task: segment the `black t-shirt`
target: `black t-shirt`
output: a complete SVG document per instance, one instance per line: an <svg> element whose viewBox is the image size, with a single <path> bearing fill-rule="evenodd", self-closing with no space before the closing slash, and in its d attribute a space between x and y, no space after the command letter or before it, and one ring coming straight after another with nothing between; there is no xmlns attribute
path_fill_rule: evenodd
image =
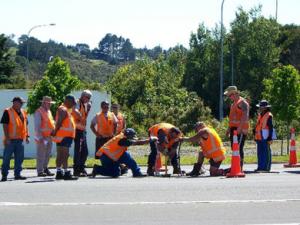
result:
<svg viewBox="0 0 300 225"><path fill-rule="evenodd" d="M9 122L9 115L8 110L5 110L3 113L1 120L1 123L4 124L8 124ZM16 112L22 121L24 121L24 118L22 113L20 112L22 111L17 112L16 110Z"/></svg>
<svg viewBox="0 0 300 225"><path fill-rule="evenodd" d="M121 146L126 147L128 147L132 145L134 143L132 141L126 138L121 138L123 139L119 140L118 144Z"/></svg>

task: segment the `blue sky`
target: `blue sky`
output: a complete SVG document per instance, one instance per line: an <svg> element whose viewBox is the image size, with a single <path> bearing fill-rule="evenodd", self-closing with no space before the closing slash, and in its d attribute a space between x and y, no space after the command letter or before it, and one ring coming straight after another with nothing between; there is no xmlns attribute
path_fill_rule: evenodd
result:
<svg viewBox="0 0 300 225"><path fill-rule="evenodd" d="M14 34L18 37L22 34L27 34L30 28L36 25L43 24L56 23L56 26L50 27L43 27L34 29L30 35L44 41L52 40L66 44L87 43L92 48L96 47L106 33L113 33L130 39L135 47L142 47L146 46L149 48L159 45L165 48L173 47L177 44L182 44L187 48L191 32L195 32L199 24L202 23L211 28L220 22L221 0L0 0L1 5L0 24L0 32L7 35ZM228 28L230 23L235 17L235 11L240 6L247 10L260 4L263 6L262 11L264 16L268 17L271 16L275 17L275 6L276 0L225 0L224 7L224 23ZM300 24L300 0L278 0L278 22L284 24L289 23Z"/></svg>

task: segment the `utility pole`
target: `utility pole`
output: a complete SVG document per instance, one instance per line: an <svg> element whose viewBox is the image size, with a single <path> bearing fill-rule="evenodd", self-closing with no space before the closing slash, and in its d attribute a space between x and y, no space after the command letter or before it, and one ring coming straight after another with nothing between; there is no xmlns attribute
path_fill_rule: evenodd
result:
<svg viewBox="0 0 300 225"><path fill-rule="evenodd" d="M223 9L224 1L226 0L222 0L221 11L221 35L220 33L221 39L221 48L220 65L220 85L219 108L219 120L222 121L223 119Z"/></svg>

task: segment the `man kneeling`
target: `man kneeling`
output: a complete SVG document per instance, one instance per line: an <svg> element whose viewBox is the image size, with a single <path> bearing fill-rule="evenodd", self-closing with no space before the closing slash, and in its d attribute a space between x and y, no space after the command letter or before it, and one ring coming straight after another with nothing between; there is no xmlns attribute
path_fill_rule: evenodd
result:
<svg viewBox="0 0 300 225"><path fill-rule="evenodd" d="M195 129L197 133L194 137L184 137L179 140L183 141L199 143L202 150L199 152L197 164L195 162L193 170L189 173L187 173L187 176L199 176L203 163L205 158L209 159L210 167L210 176L220 176L224 175L224 170L219 168L222 162L225 158L225 149L223 146L221 139L217 133L212 127L206 126L204 122L197 122L195 125Z"/></svg>
<svg viewBox="0 0 300 225"><path fill-rule="evenodd" d="M127 128L127 129L111 139L107 142L96 152L96 156L99 156L102 166L94 165L93 170L91 176L94 177L98 174L105 176L110 176L115 178L120 176L120 164L124 164L132 170L133 177L144 177L145 175L141 173L140 169L134 159L130 155L127 151L127 148L132 145L141 145L149 143L149 140L134 140L136 134L135 130L131 128Z"/></svg>

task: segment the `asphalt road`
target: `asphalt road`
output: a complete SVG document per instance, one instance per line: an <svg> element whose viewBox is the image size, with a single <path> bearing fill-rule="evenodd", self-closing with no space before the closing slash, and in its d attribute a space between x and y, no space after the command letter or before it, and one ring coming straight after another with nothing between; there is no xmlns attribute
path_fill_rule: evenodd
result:
<svg viewBox="0 0 300 225"><path fill-rule="evenodd" d="M99 176L94 179L88 178L81 178L77 181L56 181L52 178L38 178L35 171L31 170L23 171L23 175L28 176L26 181L15 181L9 178L9 181L0 183L0 224L41 224L45 225L52 224L147 224L170 224L174 225L201 224L300 224L300 168L285 169L281 164L273 165L273 173L251 173L256 165L246 165L245 168L248 172L245 178L231 178L202 176L197 178L179 177L164 178L160 177L132 178L130 174L117 179L112 179ZM192 168L187 166L187 170Z"/></svg>

